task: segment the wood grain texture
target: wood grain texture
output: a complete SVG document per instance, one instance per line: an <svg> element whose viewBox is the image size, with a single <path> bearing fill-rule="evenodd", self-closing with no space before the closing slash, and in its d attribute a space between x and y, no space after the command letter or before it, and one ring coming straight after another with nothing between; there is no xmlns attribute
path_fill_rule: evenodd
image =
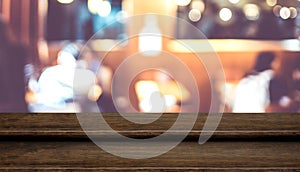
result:
<svg viewBox="0 0 300 172"><path fill-rule="evenodd" d="M140 160L121 158L105 152L87 138L86 133L82 130L75 114L0 114L0 171L122 171L248 171L300 171L300 114L224 114L220 123L212 139L202 145L198 144L198 138L208 114L199 114L195 124L187 139L170 151L158 157ZM160 119L151 124L143 125L134 124L124 119L118 114L103 114L106 121L121 134L131 137L140 139L159 135L172 126L179 114L163 114ZM151 150L143 147L132 146L125 148L134 155L137 151L144 154L149 154ZM107 138L111 133L105 130L95 131L91 128L90 133L96 132L102 138ZM110 138L104 142L112 144L118 140ZM184 132L179 130L172 133L176 136ZM173 140L163 140L165 144ZM97 115L95 114L81 114L85 115Z"/></svg>
<svg viewBox="0 0 300 172"><path fill-rule="evenodd" d="M222 119L217 129L214 133L214 137L218 138L227 137L248 138L258 137L262 138L267 137L279 137L277 136L287 137L300 138L300 114L294 113L288 114L223 114ZM0 138L6 136L32 136L36 137L41 136L50 136L57 137L61 136L66 137L85 138L86 134L83 132L75 114L0 114ZM118 114L102 114L111 127L121 134L132 137L150 137L158 135L164 132L172 126L178 117L178 114L163 114L160 119L150 124L144 125L140 125L130 122L123 118ZM198 137L201 132L208 114L199 114L198 119L189 135L192 137ZM94 132L101 133L104 135L110 135L109 131L95 131L91 128L88 132ZM181 134L183 131L174 131L175 134ZM96 114L82 114L85 115L98 115ZM152 117L150 113L148 117Z"/></svg>
<svg viewBox="0 0 300 172"><path fill-rule="evenodd" d="M0 143L0 148L1 152L0 157L0 169L12 169L33 168L48 169L46 168L77 169L83 168L106 169L146 169L151 170L184 169L189 170L196 169L200 170L217 168L224 169L282 169L296 169L300 170L300 144L295 142L208 142L202 145L195 142L184 142L169 152L161 156L142 160L135 160L116 157L103 151L94 144L90 142L8 142L4 143ZM137 148L132 149L133 154L136 150L142 151L146 154L149 153L147 149L140 150Z"/></svg>

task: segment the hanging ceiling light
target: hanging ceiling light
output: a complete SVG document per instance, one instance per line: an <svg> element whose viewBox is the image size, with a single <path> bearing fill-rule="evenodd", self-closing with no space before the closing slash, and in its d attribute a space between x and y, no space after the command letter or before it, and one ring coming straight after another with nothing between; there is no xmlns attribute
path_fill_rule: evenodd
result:
<svg viewBox="0 0 300 172"><path fill-rule="evenodd" d="M162 35L160 29L158 25L157 17L154 15L149 14L144 17L144 25L140 33L139 34L138 42L139 48L139 50L143 55L148 56L155 56L161 53L162 47Z"/></svg>

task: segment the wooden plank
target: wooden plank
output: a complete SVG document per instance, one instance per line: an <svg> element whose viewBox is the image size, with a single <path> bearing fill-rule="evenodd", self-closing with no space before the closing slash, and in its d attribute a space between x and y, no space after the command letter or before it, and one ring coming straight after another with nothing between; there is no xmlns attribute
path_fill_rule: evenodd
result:
<svg viewBox="0 0 300 172"><path fill-rule="evenodd" d="M172 150L165 154L154 158L139 160L120 158L107 153L100 149L94 144L90 142L69 142L0 142L0 170L22 170L26 169L35 170L57 170L61 171L68 170L84 170L88 169L97 171L102 170L145 170L150 171L155 170L159 171L164 170L204 170L234 170L238 171L245 170L254 171L263 170L267 171L276 170L300 170L300 142L210 142L200 145L195 142L184 142L180 144ZM131 149L133 153L138 150L147 154L149 150L135 147Z"/></svg>
<svg viewBox="0 0 300 172"><path fill-rule="evenodd" d="M217 129L214 134L214 137L219 138L225 137L230 138L255 138L278 137L287 137L300 138L300 115L296 113L291 113L289 114L223 114L222 119ZM81 128L75 114L0 114L0 138L7 137L31 136L36 137L42 136L49 137L65 137L86 138L85 134ZM150 137L158 135L164 132L172 126L178 117L178 114L163 114L158 120L153 123L145 125L140 125L132 123L123 118L118 114L107 113L103 115L105 119L111 126L113 128L121 134L132 137ZM198 137L202 129L208 114L199 114L198 119L189 135L192 137ZM91 128L88 132L95 132L99 134L108 135L112 134L108 131L95 131ZM180 131L174 131L174 134L181 134L184 132L179 130ZM98 115L96 114L82 114L85 115ZM152 116L149 113L149 118Z"/></svg>
<svg viewBox="0 0 300 172"><path fill-rule="evenodd" d="M297 141L300 135L300 114L224 114L217 130L213 136L220 139L207 142L201 146L195 139L188 139L182 142L170 151L160 156L148 159L138 160L117 157L104 151L87 139L79 124L75 114L0 114L0 171L117 171L229 171L300 171L300 142ZM115 129L122 134L135 137L148 137L158 135L167 129L176 121L178 114L163 114L160 119L151 124L145 125L138 125L127 121L119 116L119 114L104 114L106 121ZM197 139L207 117L207 114L199 114L199 118L189 136ZM125 148L132 154L138 153L149 154L151 149L135 146ZM104 136L110 136L110 131L96 131ZM118 140L110 140L104 140L111 145ZM259 138L273 138L271 140L266 141ZM180 134L184 131L177 131L173 134ZM291 139L283 141L282 139L287 137ZM161 143L169 143L170 139ZM81 114L84 115L97 115L95 114ZM238 140L241 138L247 138L244 140Z"/></svg>

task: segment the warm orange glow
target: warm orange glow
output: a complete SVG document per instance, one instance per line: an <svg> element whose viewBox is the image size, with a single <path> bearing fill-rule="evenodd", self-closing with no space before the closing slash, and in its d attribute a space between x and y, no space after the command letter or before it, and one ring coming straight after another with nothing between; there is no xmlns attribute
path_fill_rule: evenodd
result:
<svg viewBox="0 0 300 172"><path fill-rule="evenodd" d="M103 91L102 90L100 86L99 85L95 85L91 87L88 93L88 96L89 100L94 101L95 101L99 98Z"/></svg>
<svg viewBox="0 0 300 172"><path fill-rule="evenodd" d="M141 100L149 98L153 92L159 92L159 88L156 82L152 81L139 81L138 83L137 81L135 88L137 95L138 99Z"/></svg>
<svg viewBox="0 0 300 172"><path fill-rule="evenodd" d="M177 94L176 91L173 90L178 89L177 84L173 89L166 91L165 89L159 90L163 87L160 86L163 85L153 81L148 80L138 81L135 87L139 102L139 107L142 113L143 112L152 112L153 108L151 103L151 96L156 93L160 93L161 100L165 102L165 107L163 107L163 109L158 110L160 111L161 110L165 112L169 112L174 111L174 110L179 111L178 107L176 104L178 100L178 98L172 93ZM166 87L171 88L171 84Z"/></svg>
<svg viewBox="0 0 300 172"><path fill-rule="evenodd" d="M144 26L141 31L139 35L139 51L143 54L149 56L153 56L157 55L161 52L162 48L162 37L161 32L157 24L157 20L155 16L153 15L146 15L144 19Z"/></svg>

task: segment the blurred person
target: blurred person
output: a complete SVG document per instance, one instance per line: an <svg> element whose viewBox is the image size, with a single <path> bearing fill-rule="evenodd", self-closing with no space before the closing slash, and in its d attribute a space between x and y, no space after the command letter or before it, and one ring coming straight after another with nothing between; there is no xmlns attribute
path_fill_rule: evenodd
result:
<svg viewBox="0 0 300 172"><path fill-rule="evenodd" d="M95 78L95 74L91 71L86 69L84 61L78 60L80 53L80 46L74 43L70 43L63 47L58 54L57 61L57 65L46 68L42 73L38 81L38 91L36 94L36 103L31 105L31 111L36 112L86 112L97 111L87 104L89 104L90 99L94 100L98 98L99 94L101 94L101 88L97 86Z"/></svg>
<svg viewBox="0 0 300 172"><path fill-rule="evenodd" d="M27 52L23 46L14 42L8 26L3 20L0 15L0 112L28 112L27 105L25 99L25 83L24 68L26 61Z"/></svg>
<svg viewBox="0 0 300 172"><path fill-rule="evenodd" d="M118 112L115 105L116 102L113 101L112 92L112 81L113 73L112 69L107 66L101 66L97 74L97 76L100 82L101 87L103 88L103 92L102 93L97 100L97 104L101 112L108 112L112 113L114 112Z"/></svg>
<svg viewBox="0 0 300 172"><path fill-rule="evenodd" d="M294 107L294 111L300 112L300 57L299 57L296 64L297 64L297 66L295 70L293 72L293 86L294 90L293 94L293 98L294 104L293 102Z"/></svg>
<svg viewBox="0 0 300 172"><path fill-rule="evenodd" d="M271 52L261 52L258 56L252 71L246 74L244 78L240 80L240 81L236 87L235 94L233 101L232 107L232 111L237 113L242 112L260 112L260 113L264 112L269 103L269 81L273 78L274 72L271 66L275 58L275 54Z"/></svg>
<svg viewBox="0 0 300 172"><path fill-rule="evenodd" d="M295 68L292 73L293 88L291 98L292 98L292 102L290 108L291 111L294 112L300 112L300 58L299 56L295 64L296 65Z"/></svg>
<svg viewBox="0 0 300 172"><path fill-rule="evenodd" d="M267 70L271 70L272 68L272 62L273 62L275 58L275 54L272 52L261 52L263 53L259 53L255 62L255 64L253 68L250 72L246 74L246 76L249 75L254 75L259 74L259 73Z"/></svg>
<svg viewBox="0 0 300 172"><path fill-rule="evenodd" d="M269 88L270 92L270 104L267 109L268 112L299 112L300 108L299 99L299 92L300 88L299 84L300 78L300 61L299 57L295 59L291 58L289 58L281 59L274 62L272 65L275 71L275 75L270 82Z"/></svg>
<svg viewBox="0 0 300 172"><path fill-rule="evenodd" d="M84 62L86 67L84 68L87 68L95 73L97 82L99 83L101 93L100 96L95 99L94 102L96 102L97 108L98 106L97 110L103 112L117 112L112 96L112 85L113 71L111 67L105 64L102 64L100 59L99 61L99 56L93 48L88 45L83 48L81 57ZM95 92L99 91L99 87L94 89ZM124 106L124 103L120 103L123 104Z"/></svg>

